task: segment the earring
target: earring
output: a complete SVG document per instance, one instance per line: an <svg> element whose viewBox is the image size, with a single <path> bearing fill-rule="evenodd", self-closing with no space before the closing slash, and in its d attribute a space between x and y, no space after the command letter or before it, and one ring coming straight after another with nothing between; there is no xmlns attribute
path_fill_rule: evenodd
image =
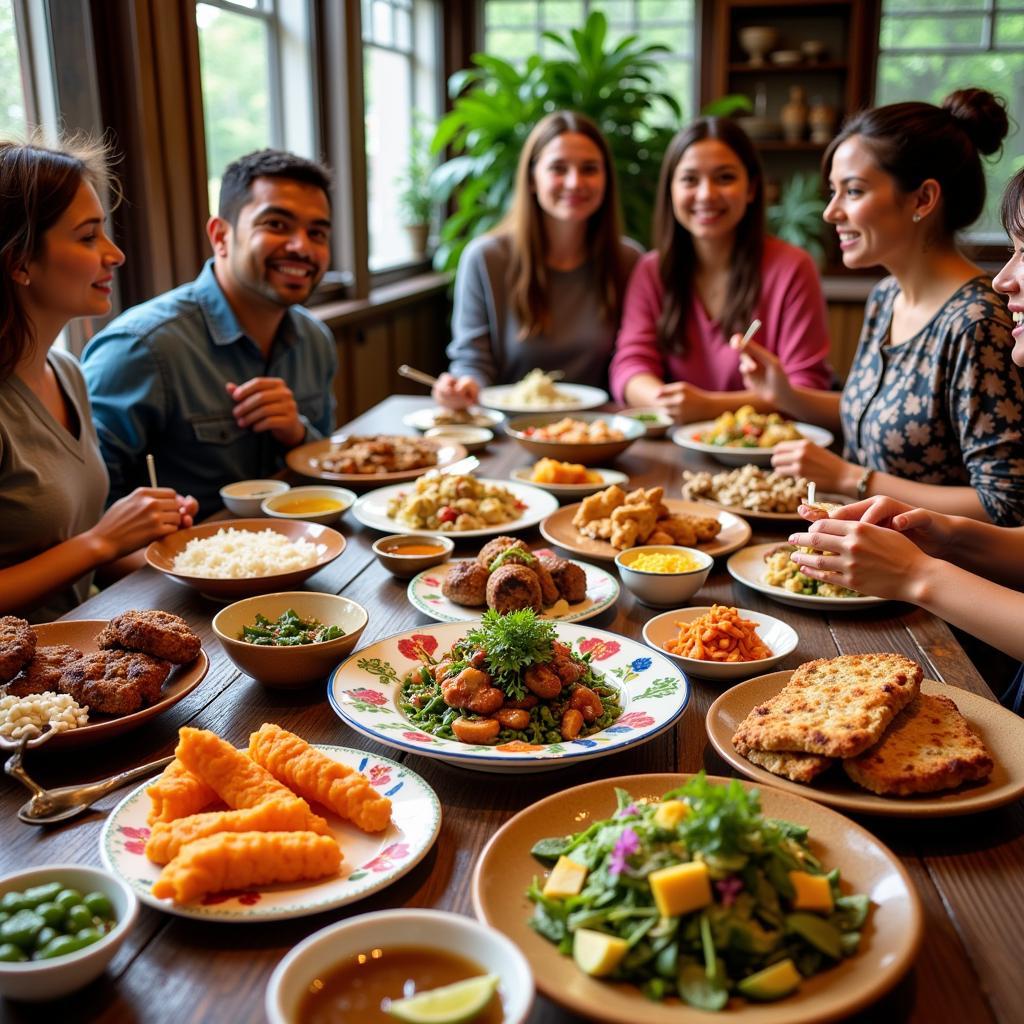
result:
<svg viewBox="0 0 1024 1024"><path fill-rule="evenodd" d="M923 217L918 213L914 213L911 220L915 223L919 223Z"/></svg>

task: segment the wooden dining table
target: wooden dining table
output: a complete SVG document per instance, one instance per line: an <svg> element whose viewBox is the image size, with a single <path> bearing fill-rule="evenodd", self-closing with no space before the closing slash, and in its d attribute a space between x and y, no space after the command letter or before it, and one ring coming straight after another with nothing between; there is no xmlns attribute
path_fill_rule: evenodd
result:
<svg viewBox="0 0 1024 1024"><path fill-rule="evenodd" d="M113 585L77 608L68 618L106 619L129 608L160 608L183 616L201 637L211 663L207 677L187 698L130 732L98 745L65 752L41 750L27 754L27 770L44 786L88 782L173 753L179 726L207 728L239 746L265 721L276 722L311 741L366 749L405 762L434 788L444 809L440 835L434 847L413 870L383 890L337 910L273 923L210 923L142 907L136 926L101 978L71 997L35 1004L0 1001L0 1022L96 1021L183 1024L262 1021L265 986L276 964L297 942L337 920L394 907L436 908L472 916L471 879L476 858L495 831L513 815L539 799L584 782L639 773L684 772L733 773L708 742L704 715L724 686L692 678L690 703L674 727L633 749L575 766L526 776L478 772L382 747L342 724L327 703L325 681L300 690L268 690L232 666L209 625L221 606L147 566ZM1020 802L968 817L927 819L859 817L860 823L894 851L916 885L925 914L924 940L913 968L886 996L851 1020L964 1023L1024 1021L1024 835L1024 809ZM779 668L843 653L895 651L921 662L927 676L993 699L992 691L941 619L907 605L885 604L870 610L827 612L782 606L732 580L720 559L692 604L728 603L774 615L791 624L800 636L797 648ZM344 554L307 581L308 589L343 594L364 606L370 616L361 646L428 621L406 600L406 583L389 575L370 550L377 533L359 525L349 511L340 527L348 542ZM22 824L15 815L28 793L5 775L0 796L0 868L3 873L38 864L100 864L99 838L105 818L124 793L107 796L91 811L64 824L45 828ZM666 439L641 439L614 462L634 486L663 486L667 496L678 496L683 468L722 468ZM394 433L406 413L423 407L428 400L395 395L346 426L347 433ZM618 603L587 624L638 640L652 612L624 588ZM509 438L499 437L481 454L480 476L502 479L534 458ZM539 993L529 1020L537 1024L582 1020ZM753 542L783 538L791 526L770 530L755 520ZM456 555L472 556L479 544L459 542ZM536 545L540 534L534 528L523 535Z"/></svg>

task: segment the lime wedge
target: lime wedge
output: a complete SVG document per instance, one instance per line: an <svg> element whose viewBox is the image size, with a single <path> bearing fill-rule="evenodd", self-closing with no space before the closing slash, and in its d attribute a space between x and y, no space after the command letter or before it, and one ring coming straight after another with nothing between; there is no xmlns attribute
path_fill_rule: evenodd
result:
<svg viewBox="0 0 1024 1024"><path fill-rule="evenodd" d="M471 1020L484 1009L496 990L499 979L497 975L490 974L475 977L443 987L423 992L409 998L392 1000L386 1011L392 1016L409 1024L460 1024Z"/></svg>

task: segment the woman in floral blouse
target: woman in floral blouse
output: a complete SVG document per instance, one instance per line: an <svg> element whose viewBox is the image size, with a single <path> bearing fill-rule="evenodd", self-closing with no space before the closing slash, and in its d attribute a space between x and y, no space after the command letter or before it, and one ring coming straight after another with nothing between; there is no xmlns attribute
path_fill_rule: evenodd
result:
<svg viewBox="0 0 1024 1024"><path fill-rule="evenodd" d="M957 250L955 235L976 220L984 205L985 185L980 155L998 151L1009 124L1001 102L984 90L968 89L953 93L939 106L915 102L880 107L854 116L824 155L832 196L823 217L836 227L844 264L854 269L882 264L891 274L874 288L868 300L860 343L842 396L792 385L775 359L756 344L747 345L744 361L748 385L794 418L842 427L846 445L843 459L805 440L781 444L772 464L780 471L813 479L821 490L866 496L881 494L944 513L1004 524L1024 523L1024 447L1021 443L1024 377L1012 361L1011 320L1005 306L981 271Z"/></svg>

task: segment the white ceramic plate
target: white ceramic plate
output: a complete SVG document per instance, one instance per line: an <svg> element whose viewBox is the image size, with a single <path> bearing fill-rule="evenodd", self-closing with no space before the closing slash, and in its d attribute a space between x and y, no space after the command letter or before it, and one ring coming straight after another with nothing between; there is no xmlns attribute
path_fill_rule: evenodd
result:
<svg viewBox="0 0 1024 1024"><path fill-rule="evenodd" d="M510 476L513 480L540 488L560 498L578 499L591 495L612 485L625 485L629 479L626 473L610 469L594 469L601 477L600 482L575 484L551 483L542 483L531 480L532 467L519 467L511 472Z"/></svg>
<svg viewBox="0 0 1024 1024"><path fill-rule="evenodd" d="M437 621L444 622L476 621L485 608L462 606L451 601L442 594L442 587L446 574L457 562L449 561L440 565L423 571L410 581L407 591L408 600L418 610ZM615 604L620 592L619 583L613 575L596 566L580 562L573 562L586 572L587 594L583 601L570 605L564 614L555 616L548 610L541 616L562 622L578 622L594 617ZM535 555L555 553L544 548L531 551Z"/></svg>
<svg viewBox="0 0 1024 1024"><path fill-rule="evenodd" d="M619 689L623 713L611 727L582 739L543 745L473 745L434 736L420 730L397 708L397 696L402 680L420 665L434 661L470 631L468 623L447 623L410 629L363 648L336 669L328 683L328 699L333 709L348 726L386 746L476 770L500 772L537 772L604 756L644 743L672 726L685 709L691 692L686 677L668 658L635 641L583 625L558 623L557 636L579 654L590 654L593 667Z"/></svg>
<svg viewBox="0 0 1024 1024"><path fill-rule="evenodd" d="M673 442L681 447L713 456L720 462L727 465L739 466L751 463L763 466L769 466L776 447L761 448L751 447L732 447L709 444L694 440L694 436L704 433L712 428L715 421L704 421L685 424L677 428L671 435ZM832 444L834 436L830 431L811 424L796 422L795 426L805 439L826 448Z"/></svg>
<svg viewBox="0 0 1024 1024"><path fill-rule="evenodd" d="M438 423L438 414L447 411L436 407L432 406L406 414L401 421L406 426L422 431L438 426L452 425L445 422ZM506 419L502 413L477 407L472 410L473 422L458 425L485 427L494 430Z"/></svg>
<svg viewBox="0 0 1024 1024"><path fill-rule="evenodd" d="M565 400L547 405L526 405L515 401L515 384L494 386L482 389L478 402L489 409L496 409L506 413L554 413L587 410L597 408L609 401L609 394L601 388L569 383L560 380L555 382L555 387L566 396Z"/></svg>
<svg viewBox="0 0 1024 1024"><path fill-rule="evenodd" d="M882 599L871 596L843 597L839 598L795 593L778 586L765 582L766 565L763 557L767 552L780 546L779 542L748 546L735 553L728 559L727 568L732 577L747 586L768 596L781 603L806 609L813 608L824 610L853 610L871 607L884 603Z"/></svg>
<svg viewBox="0 0 1024 1024"><path fill-rule="evenodd" d="M558 501L554 496L534 486L511 481L483 478L479 478L481 483L488 483L503 487L512 493L525 507L518 519L475 530L447 531L413 527L388 515L387 508L389 501L396 496L413 489L413 483L395 485L374 490L360 497L352 509L354 517L365 526L391 534L415 533L420 534L438 534L450 537L454 540L473 537L496 536L534 526L558 509Z"/></svg>
<svg viewBox="0 0 1024 1024"><path fill-rule="evenodd" d="M142 903L171 914L210 921L259 922L300 917L343 906L379 890L405 875L426 855L440 831L441 807L436 794L417 774L404 765L367 752L339 746L315 745L319 751L365 774L378 791L392 800L392 820L386 832L368 834L320 807L344 855L340 876L313 882L299 882L210 895L194 904L179 904L152 896L151 888L162 869L145 858L144 850L150 831L147 821L151 803L145 791L152 779L136 789L117 806L107 820L100 838L100 854L105 867L130 885Z"/></svg>
<svg viewBox="0 0 1024 1024"><path fill-rule="evenodd" d="M747 609L737 609L741 618L755 622L758 637L773 653L771 657L745 662L719 662L692 658L674 654L665 650L665 642L678 638L678 622L691 622L711 610L709 606L693 606L663 613L649 620L643 628L643 637L650 646L676 661L688 674L711 680L736 680L763 673L776 665L796 648L799 639L796 631L786 623L773 617Z"/></svg>

